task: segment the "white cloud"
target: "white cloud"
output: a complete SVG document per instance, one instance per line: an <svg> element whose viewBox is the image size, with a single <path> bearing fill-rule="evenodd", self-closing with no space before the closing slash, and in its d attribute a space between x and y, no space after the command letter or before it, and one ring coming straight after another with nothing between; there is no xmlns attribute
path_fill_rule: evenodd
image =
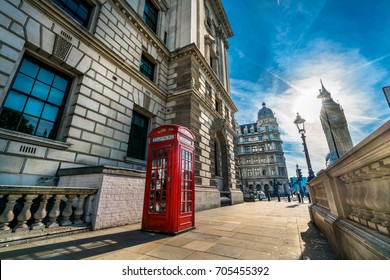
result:
<svg viewBox="0 0 390 280"><path fill-rule="evenodd" d="M300 137L296 127L293 123L297 112L306 119L307 141L308 148L314 171L317 172L325 167L325 157L328 152L326 140L319 119L321 100L317 98L321 78L325 87L332 95L333 99L341 104L348 121L351 136L355 145L386 121L389 117L389 110L382 91L381 87L390 84L389 80L383 80L390 75L386 71L379 67L377 62L383 59L388 59L388 55L371 61L367 60L357 49L345 49L332 41L317 40L293 57L278 56L279 67L283 70L270 72L274 80L271 89L266 89L262 82L256 83L232 79L231 84L232 95L240 111L235 115L240 124L248 123L254 121L263 101L275 112L282 134L282 140L293 147L293 151L285 151L286 160L290 177L295 175L295 163L299 164L303 170L307 170ZM280 91L280 84L288 88Z"/></svg>

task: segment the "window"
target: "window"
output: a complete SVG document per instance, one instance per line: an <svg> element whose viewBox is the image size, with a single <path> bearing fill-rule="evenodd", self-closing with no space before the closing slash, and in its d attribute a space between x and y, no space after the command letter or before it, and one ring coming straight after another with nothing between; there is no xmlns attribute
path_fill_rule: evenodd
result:
<svg viewBox="0 0 390 280"><path fill-rule="evenodd" d="M258 147L256 146L252 146L252 152L257 152L258 151Z"/></svg>
<svg viewBox="0 0 390 280"><path fill-rule="evenodd" d="M264 151L264 145L260 145L259 147L259 151L262 152Z"/></svg>
<svg viewBox="0 0 390 280"><path fill-rule="evenodd" d="M150 0L146 0L145 2L143 18L145 22L150 28L155 34L157 31L157 25L158 13L158 9L154 6Z"/></svg>
<svg viewBox="0 0 390 280"><path fill-rule="evenodd" d="M145 160L146 148L148 129L148 125L149 119L142 115L134 111L133 110L133 114L131 126L127 156L130 157L142 160Z"/></svg>
<svg viewBox="0 0 390 280"><path fill-rule="evenodd" d="M253 176L252 169L247 169L247 175L248 177L252 177Z"/></svg>
<svg viewBox="0 0 390 280"><path fill-rule="evenodd" d="M249 157L247 158L246 159L246 164L251 164L251 158Z"/></svg>
<svg viewBox="0 0 390 280"><path fill-rule="evenodd" d="M248 138L244 138L244 142L246 143L250 141L249 140Z"/></svg>
<svg viewBox="0 0 390 280"><path fill-rule="evenodd" d="M0 110L0 127L3 128L46 138L54 139L58 128L59 118L62 112L64 102L66 98L70 83L70 78L65 76L48 66L28 56L26 56L22 61L3 106Z"/></svg>
<svg viewBox="0 0 390 280"><path fill-rule="evenodd" d="M254 163L258 163L259 161L258 157L254 157Z"/></svg>
<svg viewBox="0 0 390 280"><path fill-rule="evenodd" d="M266 176L266 172L267 174L266 169L263 169L262 171L262 175L265 176Z"/></svg>
<svg viewBox="0 0 390 280"><path fill-rule="evenodd" d="M251 151L251 150L250 146L245 146L245 153L250 153Z"/></svg>
<svg viewBox="0 0 390 280"><path fill-rule="evenodd" d="M62 9L70 16L83 26L88 27L89 20L93 9L93 6L88 3L87 1L81 0L52 0L53 2L54 3Z"/></svg>
<svg viewBox="0 0 390 280"><path fill-rule="evenodd" d="M141 73L145 75L148 79L152 81L154 80L154 76L155 66L150 60L143 55L142 55L141 59L140 68Z"/></svg>
<svg viewBox="0 0 390 280"><path fill-rule="evenodd" d="M254 175L256 176L260 176L260 169L258 168L254 168Z"/></svg>

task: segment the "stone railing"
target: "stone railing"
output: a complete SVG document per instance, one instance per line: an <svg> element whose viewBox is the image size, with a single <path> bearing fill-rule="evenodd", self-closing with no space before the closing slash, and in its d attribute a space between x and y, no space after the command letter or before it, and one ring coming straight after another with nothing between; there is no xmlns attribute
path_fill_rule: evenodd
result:
<svg viewBox="0 0 390 280"><path fill-rule="evenodd" d="M316 178L309 182L312 203L310 210L312 220L317 224L337 250L344 250L340 255L350 258L390 258L390 120L361 142L330 166L318 173ZM354 252L345 253L345 244L355 244ZM362 247L366 247L367 251L365 253ZM344 240L344 244L340 244L341 240Z"/></svg>
<svg viewBox="0 0 390 280"><path fill-rule="evenodd" d="M44 235L46 230L62 227L89 226L91 221L91 211L93 199L97 191L97 188L50 187L30 186L8 186L0 185L0 242L18 239L16 236L25 236Z"/></svg>

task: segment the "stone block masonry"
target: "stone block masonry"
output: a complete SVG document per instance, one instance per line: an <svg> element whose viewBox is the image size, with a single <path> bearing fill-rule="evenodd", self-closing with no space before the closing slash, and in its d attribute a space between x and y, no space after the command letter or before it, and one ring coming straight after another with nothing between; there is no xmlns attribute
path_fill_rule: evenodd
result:
<svg viewBox="0 0 390 280"><path fill-rule="evenodd" d="M142 217L145 183L145 172L121 168L105 166L98 166L94 167L90 167L63 169L58 171L59 179L59 186L97 187L99 189L92 207L92 212L91 221L93 230L96 230L113 227L141 222Z"/></svg>

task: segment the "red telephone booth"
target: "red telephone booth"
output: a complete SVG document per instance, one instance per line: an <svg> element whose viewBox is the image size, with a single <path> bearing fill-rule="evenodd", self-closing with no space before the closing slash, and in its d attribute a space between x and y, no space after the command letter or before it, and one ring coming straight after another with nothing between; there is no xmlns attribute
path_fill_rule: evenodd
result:
<svg viewBox="0 0 390 280"><path fill-rule="evenodd" d="M194 137L190 130L185 127L174 125L165 125L152 130L149 135L150 141L148 151L148 155L143 212L142 229L148 231L154 231L174 234L194 228L194 200L195 196L194 189Z"/></svg>

